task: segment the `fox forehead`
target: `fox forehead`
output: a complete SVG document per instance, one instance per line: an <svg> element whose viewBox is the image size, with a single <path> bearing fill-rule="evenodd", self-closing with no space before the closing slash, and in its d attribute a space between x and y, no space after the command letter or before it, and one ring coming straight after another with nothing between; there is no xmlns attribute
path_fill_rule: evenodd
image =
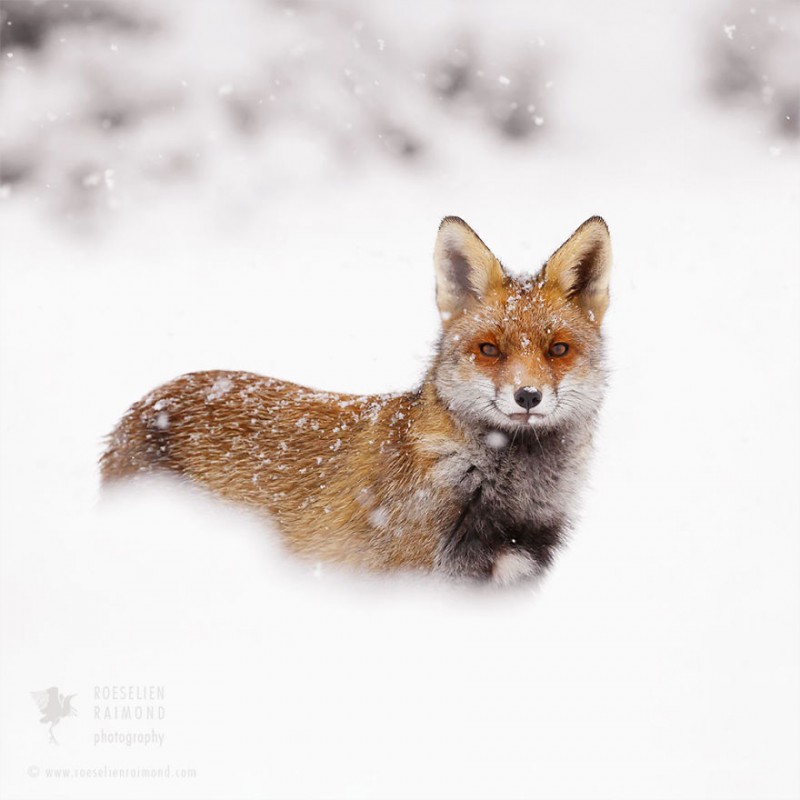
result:
<svg viewBox="0 0 800 800"><path fill-rule="evenodd" d="M459 320L454 320L458 337L491 334L507 343L524 349L548 340L557 333L568 333L578 339L590 339L600 334L598 330L580 309L546 284L536 278L513 278L509 277L501 288L485 298L484 302L470 310Z"/></svg>

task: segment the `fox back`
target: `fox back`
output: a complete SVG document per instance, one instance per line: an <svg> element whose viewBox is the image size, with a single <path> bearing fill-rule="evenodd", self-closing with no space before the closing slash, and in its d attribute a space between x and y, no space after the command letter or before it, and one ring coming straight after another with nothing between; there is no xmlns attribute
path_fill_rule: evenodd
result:
<svg viewBox="0 0 800 800"><path fill-rule="evenodd" d="M551 257L535 276L511 276L472 229L457 217L442 221L435 246L436 298L443 326L433 362L419 388L402 394L361 396L323 392L248 373L215 371L188 374L158 388L130 408L112 434L100 464L105 482L152 472L167 471L261 512L273 521L289 548L302 555L377 570L413 569L505 584L538 574L550 564L569 527L605 385L601 323L607 307L611 250L606 224L597 216L586 221Z"/></svg>

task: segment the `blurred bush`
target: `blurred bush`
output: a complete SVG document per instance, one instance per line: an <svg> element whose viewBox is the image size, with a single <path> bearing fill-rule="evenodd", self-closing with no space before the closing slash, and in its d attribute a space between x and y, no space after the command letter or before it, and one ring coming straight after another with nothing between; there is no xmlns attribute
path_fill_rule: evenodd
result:
<svg viewBox="0 0 800 800"><path fill-rule="evenodd" d="M728 105L755 111L767 121L767 127L793 139L800 131L800 4L796 0L730 0L722 6L710 37L709 54L711 65L711 90L720 101Z"/></svg>
<svg viewBox="0 0 800 800"><path fill-rule="evenodd" d="M544 83L539 44L528 29L502 33L462 14L458 3L444 3L431 13L412 15L404 4L257 0L132 0L43 0L4 0L2 7L2 72L0 78L2 121L0 181L10 193L43 186L71 212L124 201L126 191L140 197L166 182L185 181L221 159L234 172L243 165L271 185L339 165L353 166L372 157L407 162L435 158L465 131L484 131L498 139L530 142L543 122Z"/></svg>

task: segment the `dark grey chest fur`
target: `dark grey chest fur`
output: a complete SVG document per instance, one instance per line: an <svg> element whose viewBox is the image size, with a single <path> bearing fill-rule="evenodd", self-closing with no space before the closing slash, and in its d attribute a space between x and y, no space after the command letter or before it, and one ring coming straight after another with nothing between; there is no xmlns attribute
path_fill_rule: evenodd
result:
<svg viewBox="0 0 800 800"><path fill-rule="evenodd" d="M529 554L542 569L548 567L570 524L570 512L584 469L590 442L586 431L566 430L523 431L506 447L499 449L490 448L483 437L475 441L472 463L463 477L460 487L463 493L460 513L452 527L443 537L439 551L439 567L454 576L485 580L491 578L494 562L502 552L519 551Z"/></svg>

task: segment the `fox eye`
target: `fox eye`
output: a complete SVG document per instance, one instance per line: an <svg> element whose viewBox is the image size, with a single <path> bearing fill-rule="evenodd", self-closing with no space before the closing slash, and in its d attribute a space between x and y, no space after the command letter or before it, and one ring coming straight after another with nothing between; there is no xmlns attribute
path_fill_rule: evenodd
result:
<svg viewBox="0 0 800 800"><path fill-rule="evenodd" d="M496 345L489 343L480 343L479 349L482 355L489 357L496 357L500 355L499 349Z"/></svg>
<svg viewBox="0 0 800 800"><path fill-rule="evenodd" d="M569 350L569 345L563 342L558 342L551 345L549 349L549 355L552 357L561 357L567 354Z"/></svg>

